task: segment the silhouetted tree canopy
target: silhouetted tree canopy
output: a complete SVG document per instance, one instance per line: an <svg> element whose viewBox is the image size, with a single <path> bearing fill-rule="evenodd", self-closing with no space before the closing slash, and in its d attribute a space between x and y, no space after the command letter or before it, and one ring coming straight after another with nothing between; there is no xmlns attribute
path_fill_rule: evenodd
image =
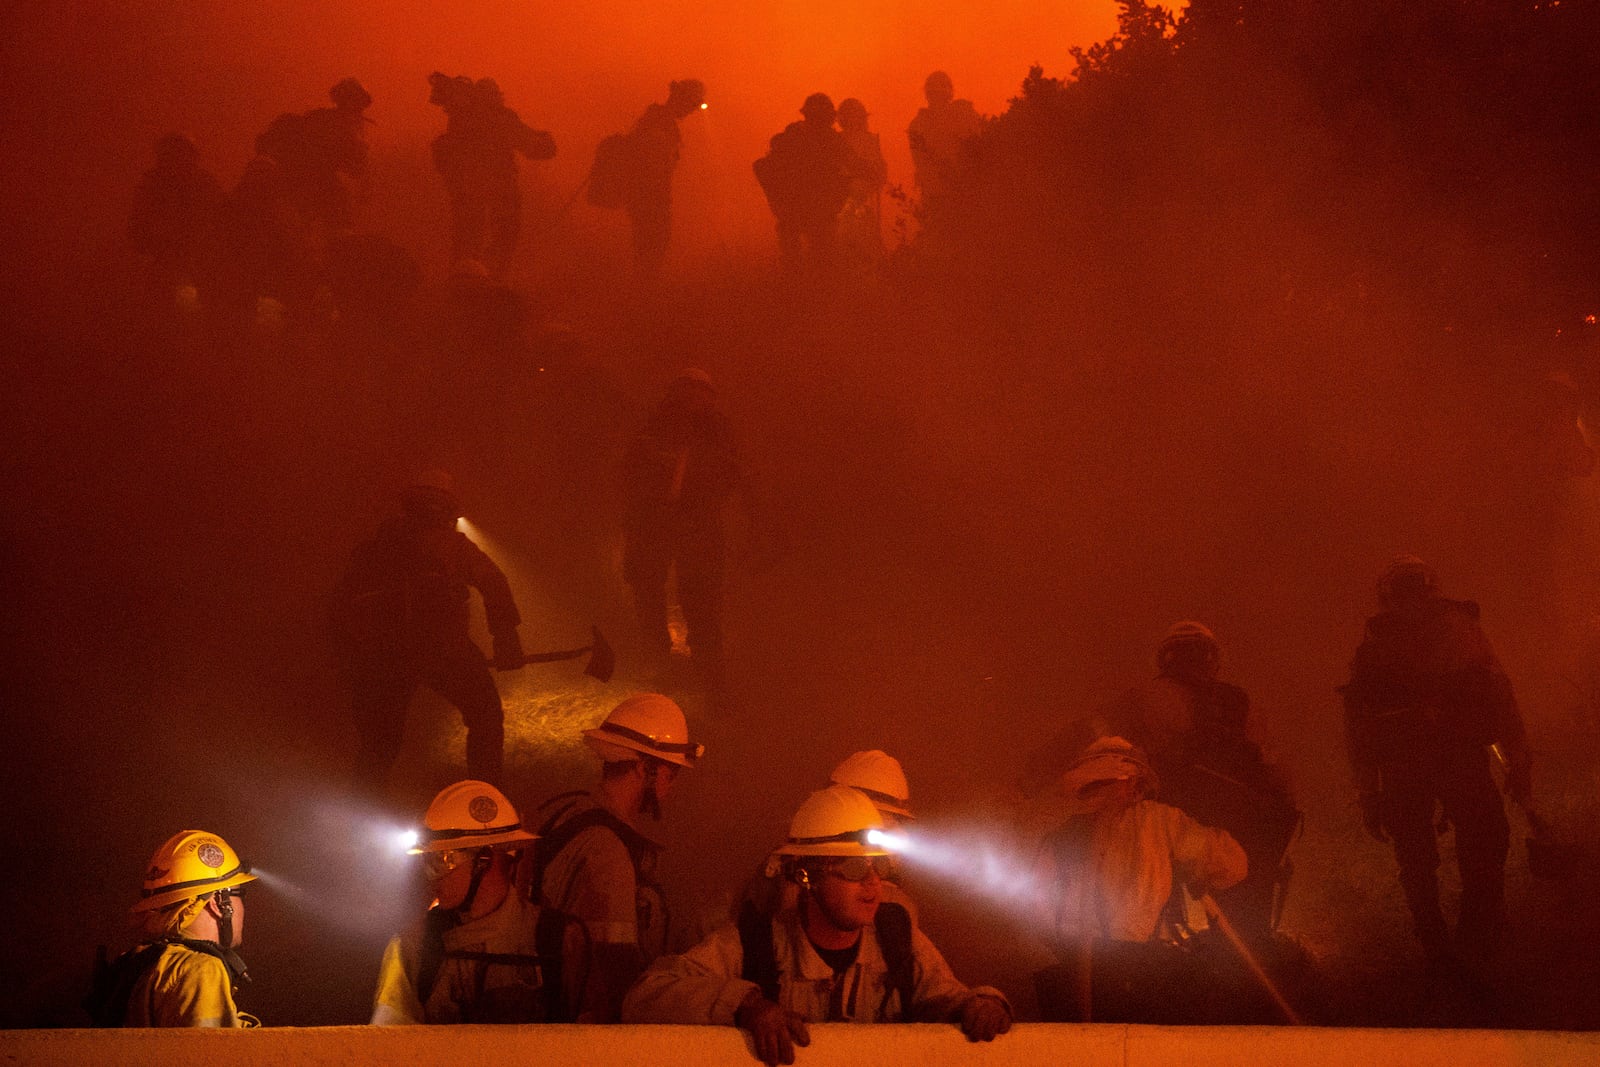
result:
<svg viewBox="0 0 1600 1067"><path fill-rule="evenodd" d="M1378 300L1414 308L1434 322L1576 321L1595 309L1600 233L1600 5L1584 0L1195 0L1179 16L1143 0L1120 0L1119 31L1106 42L1072 52L1074 67L1064 78L1031 69L1018 95L975 143L966 207L940 238L962 251L962 265L1014 287L1020 268L1049 291L1115 292L1134 279L1157 276L1178 300Z"/></svg>

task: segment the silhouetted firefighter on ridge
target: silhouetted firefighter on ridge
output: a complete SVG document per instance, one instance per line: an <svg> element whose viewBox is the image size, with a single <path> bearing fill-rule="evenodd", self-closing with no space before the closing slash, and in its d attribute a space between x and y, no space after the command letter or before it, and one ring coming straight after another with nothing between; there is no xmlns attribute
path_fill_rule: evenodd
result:
<svg viewBox="0 0 1600 1067"><path fill-rule="evenodd" d="M771 139L769 152L754 164L755 173L775 217L781 268L791 276L805 271L825 275L835 264L838 219L850 192L854 158L844 137L835 126L836 110L829 95L818 92L807 97L801 109L802 121L791 123Z"/></svg>
<svg viewBox="0 0 1600 1067"><path fill-rule="evenodd" d="M453 269L460 271L463 262L480 263L492 279L505 276L520 233L522 207L516 155L535 160L553 159L557 150L551 134L528 127L506 103L497 82L489 78L449 77L437 71L429 76L430 102L440 107L447 116L447 129L432 141L433 161L446 186L452 217L451 249Z"/></svg>
<svg viewBox="0 0 1600 1067"><path fill-rule="evenodd" d="M887 178L887 168L878 134L869 128L867 107L858 99L848 98L840 102L837 114L842 135L850 151L852 164L849 193L840 218L840 242L848 260L868 265L876 264L883 254L881 222L881 197Z"/></svg>
<svg viewBox="0 0 1600 1067"><path fill-rule="evenodd" d="M597 148L595 163L590 174L587 199L596 206L625 209L630 219L636 273L643 279L655 278L662 266L671 238L672 177L678 164L682 140L678 122L705 106L705 87L697 78L671 81L666 103L652 103L627 133L606 137Z"/></svg>
<svg viewBox="0 0 1600 1067"><path fill-rule="evenodd" d="M368 156L364 127L372 121L365 113L373 99L357 79L345 78L331 88L328 95L334 106L314 109L303 114L285 113L274 120L256 140L257 152L276 161L299 211L326 239L352 228L354 209L349 182L360 182L367 176Z"/></svg>

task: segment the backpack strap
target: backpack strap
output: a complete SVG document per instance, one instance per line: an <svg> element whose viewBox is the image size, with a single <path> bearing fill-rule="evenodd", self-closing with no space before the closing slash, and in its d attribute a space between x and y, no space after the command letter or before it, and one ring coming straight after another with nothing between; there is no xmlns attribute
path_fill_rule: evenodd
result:
<svg viewBox="0 0 1600 1067"><path fill-rule="evenodd" d="M535 931L535 954L446 949L443 940L444 931L454 925L453 917L436 909L429 912L425 920L416 987L419 1001L425 1008L445 960L463 960L483 964L478 970L479 993L490 965L539 968L545 1005L545 1022L573 1022L576 1018L578 1005L568 1005L562 980L565 967L564 942L567 927L578 923L572 917L553 908L541 908Z"/></svg>
<svg viewBox="0 0 1600 1067"><path fill-rule="evenodd" d="M885 999L880 1011L887 1005L889 992L899 993L901 1020L910 1018L916 979L914 954L912 948L912 923L908 910L899 903L885 902L879 905L875 920L876 936L887 966Z"/></svg>
<svg viewBox="0 0 1600 1067"><path fill-rule="evenodd" d="M575 1022L580 1005L567 1003L565 987L563 980L566 961L564 955L564 943L567 927L577 921L555 908L541 907L535 934L535 942L541 965L547 1005L547 1020L555 1022Z"/></svg>
<svg viewBox="0 0 1600 1067"><path fill-rule="evenodd" d="M132 948L108 962L106 947L102 945L98 947L90 991L82 1002L96 1028L122 1027L130 1003L134 986L172 942L164 940Z"/></svg>
<svg viewBox="0 0 1600 1067"><path fill-rule="evenodd" d="M741 905L737 920L742 952L741 978L756 984L767 999L777 1002L779 995L779 978L771 916L760 909L751 901L747 900Z"/></svg>
<svg viewBox="0 0 1600 1067"><path fill-rule="evenodd" d="M597 805L560 822L587 793L579 791L554 797L544 805L548 808L557 801L570 798L568 802L557 807L537 830L538 839L533 846L534 864L529 886L529 899L542 904L544 876L549 865L576 836L595 826L603 826L612 831L623 844L633 865L637 884L644 884L643 864L645 855L655 850L655 845L606 809Z"/></svg>
<svg viewBox="0 0 1600 1067"><path fill-rule="evenodd" d="M432 908L426 914L423 920L421 941L419 947L419 964L415 985L418 1001L425 1009L446 955L444 932L455 924L455 915L440 908Z"/></svg>

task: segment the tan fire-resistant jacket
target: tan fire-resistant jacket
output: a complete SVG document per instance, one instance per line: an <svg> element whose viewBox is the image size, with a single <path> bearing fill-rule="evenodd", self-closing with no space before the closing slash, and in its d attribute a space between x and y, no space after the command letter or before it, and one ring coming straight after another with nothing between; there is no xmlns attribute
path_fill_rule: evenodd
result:
<svg viewBox="0 0 1600 1067"><path fill-rule="evenodd" d="M915 982L909 1011L889 987L888 968L872 925L864 928L856 962L838 977L818 955L801 929L799 911L789 907L773 918L772 925L779 978L779 1004L813 1022L926 1022L951 1020L972 995L982 994L1004 1000L999 991L988 987L971 988L959 981L935 946L918 928L911 929ZM642 976L623 1001L623 1022L732 1025L736 1010L756 984L742 979L743 953L738 927L731 923L720 928L686 953L659 958Z"/></svg>

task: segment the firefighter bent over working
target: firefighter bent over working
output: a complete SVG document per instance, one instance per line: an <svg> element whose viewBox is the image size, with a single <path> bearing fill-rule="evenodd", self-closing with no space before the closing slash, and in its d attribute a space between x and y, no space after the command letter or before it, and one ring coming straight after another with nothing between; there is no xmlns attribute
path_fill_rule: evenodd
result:
<svg viewBox="0 0 1600 1067"><path fill-rule="evenodd" d="M1050 1020L1155 1023L1206 1022L1206 1006L1218 980L1179 946L1190 936L1189 890L1198 898L1236 885L1246 876L1249 861L1239 843L1224 830L1203 826L1178 808L1153 800L1160 783L1141 749L1115 736L1091 743L1063 778L1063 790L1080 809L1043 841L1036 872L1040 910L1051 946L1063 963L1036 974L1043 1013Z"/></svg>
<svg viewBox="0 0 1600 1067"><path fill-rule="evenodd" d="M333 622L343 670L352 690L352 707L360 742L355 779L368 790L380 789L401 748L406 708L419 685L425 684L459 708L467 730L467 769L474 778L494 782L502 777L504 708L487 662L469 635L469 586L480 591L494 645L494 667L505 671L522 665L523 654L517 630L520 619L507 579L494 562L455 527L461 510L442 473L406 489L401 496L402 514L385 522L375 537L357 549L339 587Z"/></svg>

